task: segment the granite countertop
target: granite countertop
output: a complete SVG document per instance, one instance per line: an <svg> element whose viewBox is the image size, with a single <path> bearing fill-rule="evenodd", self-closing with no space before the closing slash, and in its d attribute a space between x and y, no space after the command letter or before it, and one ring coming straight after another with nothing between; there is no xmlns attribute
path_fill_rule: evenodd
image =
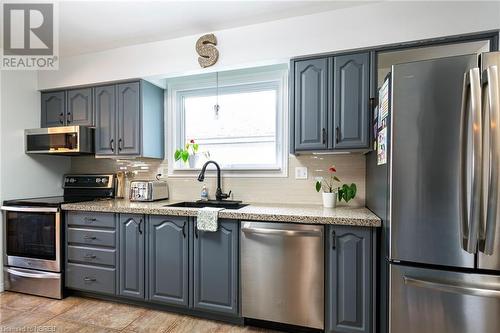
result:
<svg viewBox="0 0 500 333"><path fill-rule="evenodd" d="M363 207L359 208L345 206L341 206L336 208L324 208L319 205L264 204L252 204L237 210L226 209L219 212L220 218L277 222L287 222L317 224L328 224L347 225L377 227L381 227L381 220L369 210ZM76 203L71 203L62 205L62 210L73 211L84 211L157 215L186 216L196 216L199 208L169 207L164 205L173 204L180 201L169 200L165 200L153 202L133 202L123 199L114 199L112 200L105 200Z"/></svg>

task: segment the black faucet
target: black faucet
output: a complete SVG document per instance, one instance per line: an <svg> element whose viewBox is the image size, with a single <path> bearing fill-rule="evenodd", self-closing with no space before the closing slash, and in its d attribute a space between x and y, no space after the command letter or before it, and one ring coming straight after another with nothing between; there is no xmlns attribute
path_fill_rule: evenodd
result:
<svg viewBox="0 0 500 333"><path fill-rule="evenodd" d="M217 180L216 199L217 201L221 201L230 197L231 193L231 191L227 194L222 192L221 185L221 171L220 167L215 161L211 160L209 160L204 164L200 173L197 180L201 182L204 181L206 169L209 164L213 164L216 166L217 172Z"/></svg>

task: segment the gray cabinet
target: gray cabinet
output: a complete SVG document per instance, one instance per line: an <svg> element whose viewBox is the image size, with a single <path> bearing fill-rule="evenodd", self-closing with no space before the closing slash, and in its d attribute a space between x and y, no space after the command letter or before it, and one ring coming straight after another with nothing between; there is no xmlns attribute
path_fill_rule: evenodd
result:
<svg viewBox="0 0 500 333"><path fill-rule="evenodd" d="M327 98L328 92L328 58L323 58L296 62L294 68L294 94L295 148L297 150L322 150L327 148L327 140L328 102Z"/></svg>
<svg viewBox="0 0 500 333"><path fill-rule="evenodd" d="M120 84L117 86L118 106L118 154L123 155L140 155L140 132L141 128L140 105L140 89L139 82L133 82L131 83Z"/></svg>
<svg viewBox="0 0 500 333"><path fill-rule="evenodd" d="M189 303L189 294L188 290L189 284L189 226L187 217L154 216L150 216L148 222L148 248L149 300L170 305L174 305L188 307Z"/></svg>
<svg viewBox="0 0 500 333"><path fill-rule="evenodd" d="M331 141L329 146L335 149L353 149L368 148L369 144L369 103L370 99L369 88L369 53L360 53L358 54L338 56L333 59L333 100L330 106L333 107L333 122L331 122L330 132L335 134L330 137Z"/></svg>
<svg viewBox="0 0 500 333"><path fill-rule="evenodd" d="M373 297L372 293L373 265L372 230L368 228L345 226L328 226L327 241L327 290L325 324L325 332L346 333L358 332L368 333L373 331Z"/></svg>
<svg viewBox="0 0 500 333"><path fill-rule="evenodd" d="M66 125L71 125L94 126L94 110L92 98L92 88L85 88L83 89L76 89L67 91L67 98L66 121Z"/></svg>
<svg viewBox="0 0 500 333"><path fill-rule="evenodd" d="M41 97L41 127L52 127L77 125L88 126L94 126L94 109L92 97L92 88L85 88L83 89L77 89L53 92L42 92Z"/></svg>
<svg viewBox="0 0 500 333"><path fill-rule="evenodd" d="M67 212L65 222L66 239L65 274L65 286L70 289L74 289L88 292L115 295L116 289L116 249L115 247L117 235L116 230L116 215L109 213L75 212Z"/></svg>
<svg viewBox="0 0 500 333"><path fill-rule="evenodd" d="M193 308L197 310L201 310L219 313L227 315L237 315L239 312L239 277L238 273L239 261L239 225L238 221L228 220L223 220L219 222L219 228L217 232L204 232L198 231L194 225L193 260L193 274L192 278L193 290Z"/></svg>
<svg viewBox="0 0 500 333"><path fill-rule="evenodd" d="M119 156L156 158L163 159L164 155L164 120L164 90L148 82L142 81L137 81L105 86L95 87L96 132L96 155L101 156L114 157Z"/></svg>
<svg viewBox="0 0 500 333"><path fill-rule="evenodd" d="M292 61L290 109L290 131L291 153L296 153L312 151L354 151L365 150L369 148L370 120L370 53L357 53L351 54Z"/></svg>
<svg viewBox="0 0 500 333"><path fill-rule="evenodd" d="M48 127L65 126L65 111L66 97L64 91L59 91L55 92L41 92L41 127Z"/></svg>
<svg viewBox="0 0 500 333"><path fill-rule="evenodd" d="M145 298L145 271L144 267L145 259L145 246L144 223L144 217L140 215L121 214L119 220L119 288L118 295L141 299Z"/></svg>
<svg viewBox="0 0 500 333"><path fill-rule="evenodd" d="M117 114L116 109L116 89L115 85L110 85L106 86L95 87L95 101L96 119L95 142L96 155L111 155L115 154L116 146L115 135L116 137L116 118Z"/></svg>

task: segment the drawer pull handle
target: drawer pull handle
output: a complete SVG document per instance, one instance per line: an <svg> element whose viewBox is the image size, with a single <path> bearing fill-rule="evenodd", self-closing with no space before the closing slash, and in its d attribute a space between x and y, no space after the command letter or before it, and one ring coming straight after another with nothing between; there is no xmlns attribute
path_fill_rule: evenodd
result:
<svg viewBox="0 0 500 333"><path fill-rule="evenodd" d="M88 254L84 256L84 259L89 260L96 259L96 255L94 255Z"/></svg>
<svg viewBox="0 0 500 333"><path fill-rule="evenodd" d="M85 277L84 280L86 282L95 282L96 280L95 278L87 277Z"/></svg>
<svg viewBox="0 0 500 333"><path fill-rule="evenodd" d="M98 219L91 217L86 217L83 219L87 222L94 222Z"/></svg>
<svg viewBox="0 0 500 333"><path fill-rule="evenodd" d="M98 239L94 236L85 235L84 238L86 240L95 240Z"/></svg>

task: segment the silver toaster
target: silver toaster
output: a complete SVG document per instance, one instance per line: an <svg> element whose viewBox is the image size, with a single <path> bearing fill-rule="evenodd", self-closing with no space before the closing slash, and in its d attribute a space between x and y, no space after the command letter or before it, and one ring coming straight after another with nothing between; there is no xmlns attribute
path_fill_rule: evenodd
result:
<svg viewBox="0 0 500 333"><path fill-rule="evenodd" d="M159 200L168 199L169 195L168 186L166 181L156 180L135 180L130 182L130 186L129 197L130 201L154 201Z"/></svg>

